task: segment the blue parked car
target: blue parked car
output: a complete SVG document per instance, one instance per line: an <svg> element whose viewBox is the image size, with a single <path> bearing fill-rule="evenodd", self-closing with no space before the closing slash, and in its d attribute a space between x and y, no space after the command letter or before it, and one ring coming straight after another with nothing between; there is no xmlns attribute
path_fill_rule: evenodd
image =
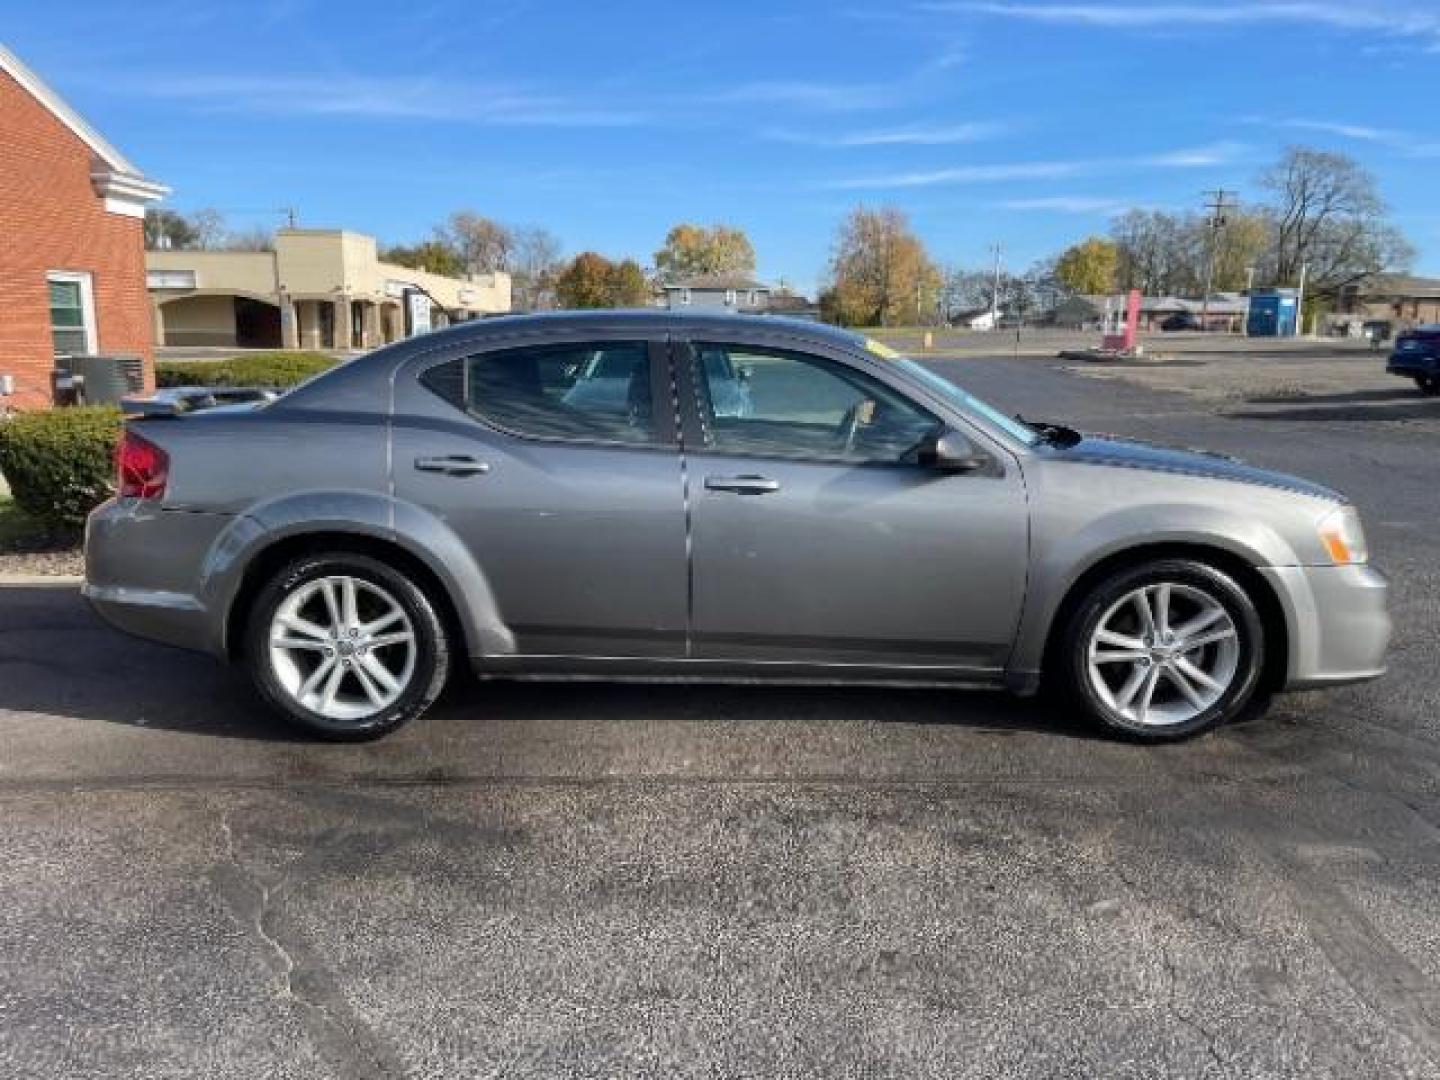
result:
<svg viewBox="0 0 1440 1080"><path fill-rule="evenodd" d="M1389 358L1386 369L1388 373L1413 379L1420 390L1427 395L1440 395L1440 323L1413 328L1398 335L1394 351Z"/></svg>

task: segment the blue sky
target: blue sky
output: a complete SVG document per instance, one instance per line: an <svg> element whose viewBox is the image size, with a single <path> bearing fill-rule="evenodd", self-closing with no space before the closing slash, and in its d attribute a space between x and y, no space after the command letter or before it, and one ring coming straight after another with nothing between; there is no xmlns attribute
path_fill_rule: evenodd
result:
<svg viewBox="0 0 1440 1080"><path fill-rule="evenodd" d="M175 208L220 207L234 227L279 223L271 208L295 205L305 226L346 226L396 242L420 239L452 209L471 208L509 222L548 226L571 253L587 249L648 260L670 225L683 220L732 222L752 235L762 276L812 288L823 271L838 220L856 203L904 208L938 260L975 267L997 241L1017 268L1107 226L1109 215L1126 206L1191 209L1216 185L1254 196L1256 174L1289 142L1345 150L1374 171L1399 223L1419 250L1418 271L1440 274L1440 120L1433 109L1440 58L1440 1L1162 3L917 0L697 4L415 0L388 2L158 0L54 5L0 0L7 43L148 173L172 186Z"/></svg>

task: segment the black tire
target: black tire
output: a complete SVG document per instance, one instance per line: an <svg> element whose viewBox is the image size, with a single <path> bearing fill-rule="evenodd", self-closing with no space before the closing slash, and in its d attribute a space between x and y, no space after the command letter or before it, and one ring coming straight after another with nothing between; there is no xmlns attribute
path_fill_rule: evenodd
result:
<svg viewBox="0 0 1440 1080"><path fill-rule="evenodd" d="M429 595L406 576L380 560L357 554L336 552L305 556L284 567L263 586L251 609L245 635L243 662L262 700L291 723L322 739L340 742L362 742L383 737L424 713L444 690L450 667L450 650L444 626ZM408 617L415 636L414 670L397 699L380 711L358 720L335 720L305 706L285 689L270 659L269 632L275 613L290 595L316 579L335 576L349 577L373 584L391 596Z"/></svg>
<svg viewBox="0 0 1440 1080"><path fill-rule="evenodd" d="M1269 699L1262 689L1265 654L1263 622L1252 598L1232 577L1210 565L1191 559L1178 558L1159 560L1119 571L1095 585L1076 607L1063 628L1054 662L1061 694L1107 732L1134 741L1150 743L1168 742L1191 737L1236 719L1252 717ZM1089 675L1089 643L1103 617L1115 604L1140 587L1165 583L1180 585L1201 592L1224 608L1235 628L1238 647L1234 673L1226 689L1214 703L1187 721L1163 725L1138 724L1107 704L1092 685Z"/></svg>
<svg viewBox="0 0 1440 1080"><path fill-rule="evenodd" d="M1428 396L1440 395L1440 376L1430 375L1420 375L1415 377L1415 382L1419 390L1424 394Z"/></svg>

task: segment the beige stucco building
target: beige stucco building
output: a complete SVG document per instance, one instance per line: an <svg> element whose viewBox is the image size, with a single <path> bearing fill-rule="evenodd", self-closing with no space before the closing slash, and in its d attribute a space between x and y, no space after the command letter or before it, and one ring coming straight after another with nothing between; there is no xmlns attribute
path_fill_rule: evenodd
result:
<svg viewBox="0 0 1440 1080"><path fill-rule="evenodd" d="M346 230L280 229L271 252L196 250L151 251L146 254L148 288L154 310L156 343L174 346L225 346L267 348L346 349L370 348L456 321L510 311L511 283L507 274L482 275L464 281L379 261L375 238Z"/></svg>

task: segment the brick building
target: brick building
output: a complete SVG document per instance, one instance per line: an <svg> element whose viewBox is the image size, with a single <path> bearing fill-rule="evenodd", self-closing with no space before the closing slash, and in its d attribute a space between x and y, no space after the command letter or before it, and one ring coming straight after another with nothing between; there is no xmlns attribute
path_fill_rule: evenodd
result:
<svg viewBox="0 0 1440 1080"><path fill-rule="evenodd" d="M23 410L52 405L52 376L57 356L90 353L142 356L151 368L153 324L146 288L143 218L146 206L166 194L167 189L145 177L8 50L0 45L0 376L11 376L15 393L0 400L0 405Z"/></svg>

